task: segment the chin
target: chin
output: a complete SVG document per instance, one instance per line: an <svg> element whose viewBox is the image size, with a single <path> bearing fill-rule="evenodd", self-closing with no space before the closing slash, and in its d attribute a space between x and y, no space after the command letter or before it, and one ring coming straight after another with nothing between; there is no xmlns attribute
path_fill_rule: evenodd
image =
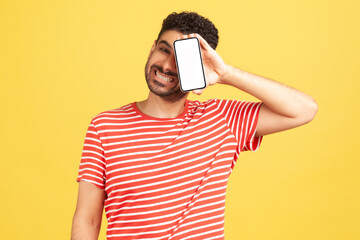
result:
<svg viewBox="0 0 360 240"><path fill-rule="evenodd" d="M166 91L161 91L165 89L159 89L158 87L148 84L149 90L155 95L162 98L164 100L168 102L175 102L181 100L188 94L183 92L179 89L174 90L174 89Z"/></svg>

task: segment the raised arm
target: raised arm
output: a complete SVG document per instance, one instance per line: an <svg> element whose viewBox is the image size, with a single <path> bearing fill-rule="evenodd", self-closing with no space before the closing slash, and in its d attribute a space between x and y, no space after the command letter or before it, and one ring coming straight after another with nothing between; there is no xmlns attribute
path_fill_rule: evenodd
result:
<svg viewBox="0 0 360 240"><path fill-rule="evenodd" d="M184 35L179 38L197 37L200 42L205 72L207 84L209 86L219 83L230 85L250 94L257 98L263 102L259 113L256 136L261 136L293 128L309 122L314 118L317 112L318 108L317 104L312 97L300 91L279 82L238 69L225 63L223 60L211 46L198 34L194 34ZM200 95L203 90L194 90L192 93Z"/></svg>
<svg viewBox="0 0 360 240"><path fill-rule="evenodd" d="M261 100L263 103L260 109L258 120L256 135L259 136L265 135L293 128L310 122L316 115L318 107L314 99L310 96L298 90L276 81L250 73L241 70L231 66L229 66L229 70L224 76L222 82L228 84L248 93Z"/></svg>

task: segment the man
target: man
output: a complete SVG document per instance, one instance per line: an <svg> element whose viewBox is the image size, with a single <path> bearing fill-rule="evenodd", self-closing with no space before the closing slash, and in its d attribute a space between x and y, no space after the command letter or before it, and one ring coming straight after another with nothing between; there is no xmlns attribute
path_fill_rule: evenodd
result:
<svg viewBox="0 0 360 240"><path fill-rule="evenodd" d="M224 239L224 212L226 184L231 171L241 151L249 150L254 151L259 147L262 136L296 127L312 121L317 111L317 105L313 98L299 91L269 79L246 72L226 64L215 51L218 41L218 31L211 22L195 13L184 12L171 14L164 20L162 28L150 51L145 68L146 81L150 90L147 100L134 102L119 108L100 113L92 119L87 132L78 176L79 188L77 208L73 220L72 239L97 239L101 223L102 213L104 206L108 222L107 239ZM227 84L253 95L262 102L248 102L213 99L203 102L187 100L188 93L181 92L178 78L174 54L173 43L176 39L197 37L200 42L206 78L207 86L218 84ZM193 90L194 94L201 94L203 90Z"/></svg>

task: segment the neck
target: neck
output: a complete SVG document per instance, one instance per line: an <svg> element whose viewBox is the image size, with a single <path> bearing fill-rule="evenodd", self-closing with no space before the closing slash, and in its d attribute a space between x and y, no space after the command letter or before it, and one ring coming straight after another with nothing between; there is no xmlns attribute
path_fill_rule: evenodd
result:
<svg viewBox="0 0 360 240"><path fill-rule="evenodd" d="M187 97L187 95L177 101L173 102L171 102L167 101L160 97L150 92L147 99L143 101L135 103L140 111L149 116L157 118L175 118L181 114L184 110L185 106L185 102Z"/></svg>

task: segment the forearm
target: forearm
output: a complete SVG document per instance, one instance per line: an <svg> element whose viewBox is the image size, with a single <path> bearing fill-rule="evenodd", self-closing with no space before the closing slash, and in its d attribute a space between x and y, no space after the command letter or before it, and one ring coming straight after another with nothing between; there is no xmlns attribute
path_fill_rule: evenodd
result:
<svg viewBox="0 0 360 240"><path fill-rule="evenodd" d="M317 105L314 99L310 96L300 91L279 82L253 74L244 71L228 65L228 70L221 81L221 83L230 85L250 94L260 100L273 111L284 116L295 118L300 116L304 118L304 115L312 115L315 110L316 113Z"/></svg>
<svg viewBox="0 0 360 240"><path fill-rule="evenodd" d="M98 238L101 225L101 222L95 223L85 218L80 218L75 215L73 219L72 226L71 236L71 240L97 240Z"/></svg>

